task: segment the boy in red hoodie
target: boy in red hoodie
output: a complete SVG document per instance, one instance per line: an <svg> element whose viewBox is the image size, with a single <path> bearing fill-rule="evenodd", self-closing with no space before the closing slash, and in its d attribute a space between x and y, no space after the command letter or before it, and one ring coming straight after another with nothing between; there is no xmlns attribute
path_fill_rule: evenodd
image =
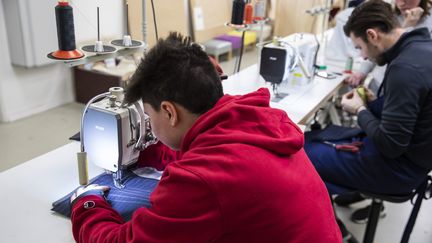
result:
<svg viewBox="0 0 432 243"><path fill-rule="evenodd" d="M341 243L341 238L326 188L303 150L303 134L283 111L269 107L269 92L265 88L243 96L223 95L221 81L212 63L199 46L177 33L171 33L166 39L158 41L157 45L151 49L136 71L127 90L125 99L128 104L142 99L145 112L149 115L153 132L162 143L146 149L140 159L141 164L145 163L146 156L159 159L159 168L164 168L163 176L150 198L152 207L136 209L130 222L124 222L118 213L100 196L107 192L107 187L92 185L78 190L72 198L72 214L73 234L77 242L249 242L264 242ZM169 148L178 152L174 155Z"/></svg>

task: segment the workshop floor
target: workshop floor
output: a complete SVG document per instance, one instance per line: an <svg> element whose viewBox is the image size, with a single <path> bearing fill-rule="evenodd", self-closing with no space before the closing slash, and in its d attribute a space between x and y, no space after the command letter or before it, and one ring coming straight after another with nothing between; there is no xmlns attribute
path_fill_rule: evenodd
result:
<svg viewBox="0 0 432 243"><path fill-rule="evenodd" d="M10 123L0 123L0 172L6 170L45 153L70 142L68 138L79 131L81 112L84 105L77 103L71 103L33 116ZM380 243L392 243L399 242L409 214L412 206L408 203L400 204L395 204L385 203L387 217L380 220L376 235L375 242ZM410 242L421 243L428 243L432 242L432 216L432 200L423 202ZM361 241L365 229L365 225L352 223L349 219L351 212L367 204L363 202L354 205L350 208L336 208L337 213L346 224L347 228ZM242 62L242 68L246 67L257 62L257 52L255 49L245 52ZM234 69L235 58L228 61L222 61L221 65L226 74L230 75Z"/></svg>
<svg viewBox="0 0 432 243"><path fill-rule="evenodd" d="M386 217L380 219L378 225L374 241L376 243L396 243L400 242L407 221L412 208L412 206L410 202L399 204L389 203L385 202L384 204ZM423 202L414 228L409 242L416 243L432 243L432 216L432 200L423 200ZM336 211L338 215L345 224L347 228L356 238L360 242L362 242L366 226L365 224L359 224L355 223L350 220L351 213L355 210L370 204L370 200L365 200L367 201L357 203L352 205L348 208L342 207L336 207Z"/></svg>

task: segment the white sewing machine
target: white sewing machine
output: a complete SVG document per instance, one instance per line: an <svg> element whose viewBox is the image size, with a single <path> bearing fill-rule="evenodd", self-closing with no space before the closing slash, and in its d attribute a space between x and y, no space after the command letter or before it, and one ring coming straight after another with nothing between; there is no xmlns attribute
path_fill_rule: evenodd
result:
<svg viewBox="0 0 432 243"><path fill-rule="evenodd" d="M274 92L277 98L282 98L287 95L286 90L290 85L306 85L313 79L314 73L314 66L319 46L318 40L315 35L307 33L296 33L284 38L275 39L273 42L264 46L261 52L260 73L266 82L272 83Z"/></svg>
<svg viewBox="0 0 432 243"><path fill-rule="evenodd" d="M123 104L124 93L123 88L117 87L113 87L106 93L101 94L95 97L87 103L83 113L81 128L81 154L84 153L83 158L87 154L89 161L106 170L112 173L115 186L119 188L123 188L122 181L122 174L123 170L135 163L139 157L139 152L157 141L151 130L149 119L144 113L143 110L138 102L130 106ZM81 172L80 174L80 183L86 185L85 181L81 182ZM80 165L80 155L78 155L78 160ZM81 161L81 163L86 163L86 161ZM97 102L94 101L104 98Z"/></svg>

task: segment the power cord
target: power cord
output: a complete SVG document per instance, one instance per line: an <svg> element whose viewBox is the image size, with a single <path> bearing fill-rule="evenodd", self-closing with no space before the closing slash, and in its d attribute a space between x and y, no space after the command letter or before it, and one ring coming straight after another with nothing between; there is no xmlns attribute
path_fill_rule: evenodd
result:
<svg viewBox="0 0 432 243"><path fill-rule="evenodd" d="M152 9L154 24L155 29L156 43L159 39L158 36L158 32L156 18L154 5L153 0L151 0Z"/></svg>
<svg viewBox="0 0 432 243"><path fill-rule="evenodd" d="M243 31L242 34L241 41L241 45L238 64L236 71L237 72L239 72L241 67L241 63L244 49L244 44L245 32L247 31Z"/></svg>

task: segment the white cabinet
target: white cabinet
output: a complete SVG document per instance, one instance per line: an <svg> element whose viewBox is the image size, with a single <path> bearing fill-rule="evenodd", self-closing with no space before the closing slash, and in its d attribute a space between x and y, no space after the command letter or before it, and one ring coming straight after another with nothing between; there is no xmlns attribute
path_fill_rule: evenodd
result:
<svg viewBox="0 0 432 243"><path fill-rule="evenodd" d="M55 62L45 56L58 48L55 18L55 7L57 4L57 0L2 0L3 2L9 49L12 64L20 66L30 67L40 66Z"/></svg>

